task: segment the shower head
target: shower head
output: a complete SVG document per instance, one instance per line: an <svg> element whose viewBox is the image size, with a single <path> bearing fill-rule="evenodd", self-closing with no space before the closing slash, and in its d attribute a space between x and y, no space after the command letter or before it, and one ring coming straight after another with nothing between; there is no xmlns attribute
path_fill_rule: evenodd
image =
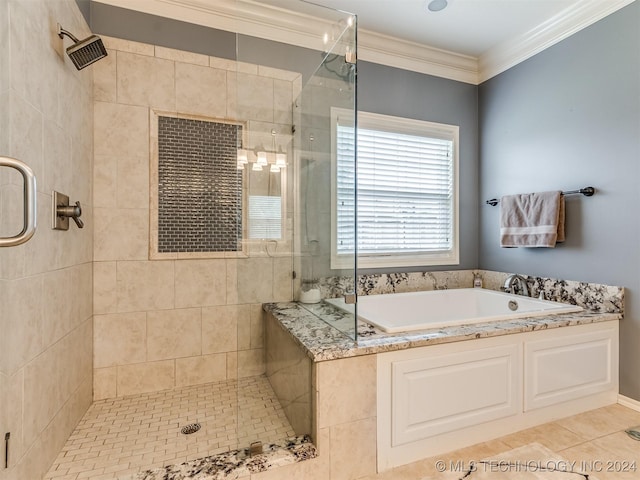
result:
<svg viewBox="0 0 640 480"><path fill-rule="evenodd" d="M83 40L79 40L69 32L65 30L58 24L58 36L61 38L66 35L75 43L66 49L68 55L78 70L80 70L107 56L107 52L101 39L96 35L92 35Z"/></svg>

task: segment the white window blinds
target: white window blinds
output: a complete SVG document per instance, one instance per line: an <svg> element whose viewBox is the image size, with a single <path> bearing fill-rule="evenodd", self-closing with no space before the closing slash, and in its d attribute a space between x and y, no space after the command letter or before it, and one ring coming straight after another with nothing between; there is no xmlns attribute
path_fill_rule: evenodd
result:
<svg viewBox="0 0 640 480"><path fill-rule="evenodd" d="M280 196L269 196L249 195L249 210L248 214L249 220L249 239L282 239L282 205Z"/></svg>
<svg viewBox="0 0 640 480"><path fill-rule="evenodd" d="M440 129L429 129L405 120L396 124L390 121L388 128L379 122L367 122L366 114L360 114L357 144L358 257L377 256L422 256L421 264L425 264L424 255L457 256L456 231L455 155L457 126L454 135ZM338 118L336 126L336 255L354 254L353 220L354 198L354 130L352 125L341 125ZM367 261L358 260L363 267Z"/></svg>

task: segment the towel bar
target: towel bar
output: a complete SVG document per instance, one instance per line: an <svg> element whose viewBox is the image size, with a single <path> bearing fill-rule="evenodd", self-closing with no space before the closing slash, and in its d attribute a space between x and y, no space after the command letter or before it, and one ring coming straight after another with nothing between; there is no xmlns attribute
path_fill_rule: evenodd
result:
<svg viewBox="0 0 640 480"><path fill-rule="evenodd" d="M595 187L585 187L577 190L565 191L561 192L562 195L579 194L586 196L593 196L595 192ZM501 200L494 198L486 201L485 203L495 207Z"/></svg>

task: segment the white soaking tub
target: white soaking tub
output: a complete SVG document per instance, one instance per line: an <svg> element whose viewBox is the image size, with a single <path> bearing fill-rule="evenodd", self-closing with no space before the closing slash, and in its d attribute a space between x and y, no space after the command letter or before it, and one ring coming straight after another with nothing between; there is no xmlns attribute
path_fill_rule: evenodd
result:
<svg viewBox="0 0 640 480"><path fill-rule="evenodd" d="M525 317L532 317L583 311L582 307L478 288L468 288L389 294L358 296L358 319L371 324L388 333L394 333L504 320ZM324 299L324 301L347 312L353 313L353 305L346 305L343 298Z"/></svg>

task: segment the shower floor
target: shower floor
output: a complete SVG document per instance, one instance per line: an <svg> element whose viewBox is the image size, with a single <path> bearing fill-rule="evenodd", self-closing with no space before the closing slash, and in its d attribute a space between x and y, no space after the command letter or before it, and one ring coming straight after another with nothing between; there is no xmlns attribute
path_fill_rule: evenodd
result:
<svg viewBox="0 0 640 480"><path fill-rule="evenodd" d="M116 479L141 471L222 453L239 447L248 447L251 442L273 443L295 435L266 377L257 376L171 390L98 401L93 403L68 440L46 475L45 480L73 480L82 479L97 480ZM183 426L198 422L202 428L195 433L187 435L180 433Z"/></svg>

